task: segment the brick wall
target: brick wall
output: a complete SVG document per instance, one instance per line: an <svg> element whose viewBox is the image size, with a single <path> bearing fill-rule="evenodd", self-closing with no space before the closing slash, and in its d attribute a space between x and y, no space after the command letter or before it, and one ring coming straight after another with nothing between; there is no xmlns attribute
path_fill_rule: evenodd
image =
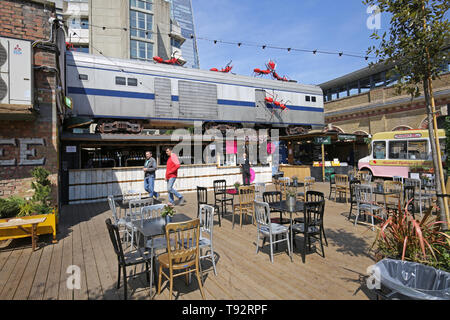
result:
<svg viewBox="0 0 450 320"><path fill-rule="evenodd" d="M58 150L58 121L56 113L56 102L55 98L56 78L54 73L34 70L34 108L39 111L34 121L7 121L0 119L0 198L15 195L27 197L32 195L31 184L32 178L30 173L32 169L38 166L42 166L51 172L50 178L53 186L53 203L57 204ZM42 1L8 0L1 0L0 5L0 36L32 41L41 40L46 41L50 38L51 28L49 18L53 15L54 7L51 3ZM35 67L42 66L56 67L55 53L44 49L35 48L33 53Z"/></svg>
<svg viewBox="0 0 450 320"><path fill-rule="evenodd" d="M362 130L372 134L384 131L390 131L398 126L408 126L414 129L419 128L421 123L426 117L426 111L423 99L411 101L409 94L398 95L393 87L387 87L383 88L377 88L363 94L342 98L325 103L325 122L339 127L347 133L352 133L359 130ZM442 93L450 89L450 72L442 75L440 79L433 80L433 88L434 93ZM436 95L436 104L437 110L449 103L450 99L450 93ZM356 108L363 107L369 107L372 105L378 105L378 107L364 112L356 111ZM402 99L403 101L386 107L382 105ZM330 113L342 111L341 115L330 114Z"/></svg>

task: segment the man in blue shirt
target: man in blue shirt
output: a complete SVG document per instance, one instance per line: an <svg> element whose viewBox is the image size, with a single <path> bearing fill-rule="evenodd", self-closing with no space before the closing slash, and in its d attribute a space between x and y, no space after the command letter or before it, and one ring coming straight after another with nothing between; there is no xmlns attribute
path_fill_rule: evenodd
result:
<svg viewBox="0 0 450 320"><path fill-rule="evenodd" d="M154 197L157 199L159 198L159 194L155 191L154 192L154 187L156 172L157 166L156 161L152 156L152 152L147 150L146 155L146 162L145 162L143 170L145 174L144 183L144 188L149 194L150 198Z"/></svg>

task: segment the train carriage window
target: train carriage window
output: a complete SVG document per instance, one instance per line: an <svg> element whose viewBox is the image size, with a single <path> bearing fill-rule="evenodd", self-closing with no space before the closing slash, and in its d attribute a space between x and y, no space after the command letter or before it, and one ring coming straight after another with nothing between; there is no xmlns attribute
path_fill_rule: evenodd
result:
<svg viewBox="0 0 450 320"><path fill-rule="evenodd" d="M316 97L314 96L311 97L312 101L311 99L312 102L316 102Z"/></svg>
<svg viewBox="0 0 450 320"><path fill-rule="evenodd" d="M310 102L311 101L311 97L309 96L305 96L305 101Z"/></svg>
<svg viewBox="0 0 450 320"><path fill-rule="evenodd" d="M126 85L126 78L124 77L116 77L115 80L116 85Z"/></svg>
<svg viewBox="0 0 450 320"><path fill-rule="evenodd" d="M88 75L84 74L79 74L79 79L83 81L87 81L88 79Z"/></svg>
<svg viewBox="0 0 450 320"><path fill-rule="evenodd" d="M138 84L138 82L136 78L129 78L127 79L128 85L129 86L137 86Z"/></svg>

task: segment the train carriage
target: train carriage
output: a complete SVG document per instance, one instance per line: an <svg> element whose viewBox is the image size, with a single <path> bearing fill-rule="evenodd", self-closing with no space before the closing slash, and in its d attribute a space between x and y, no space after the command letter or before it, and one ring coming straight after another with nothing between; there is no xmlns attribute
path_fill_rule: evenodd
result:
<svg viewBox="0 0 450 320"><path fill-rule="evenodd" d="M285 128L291 133L305 129L323 128L324 122L323 94L320 87L295 83L195 69L188 69L183 67L130 60L116 59L76 52L66 52L67 87L68 95L73 99L73 115L93 119L101 132L113 132L118 128L112 124L126 122L130 125L132 132L140 132L143 126L154 128L172 128L193 126L195 121L200 121L211 127L227 127Z"/></svg>

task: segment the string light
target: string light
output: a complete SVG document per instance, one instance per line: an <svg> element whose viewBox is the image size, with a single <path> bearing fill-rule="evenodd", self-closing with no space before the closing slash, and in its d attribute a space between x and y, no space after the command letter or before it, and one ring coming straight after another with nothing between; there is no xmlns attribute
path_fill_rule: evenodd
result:
<svg viewBox="0 0 450 320"><path fill-rule="evenodd" d="M236 46L240 47L244 45L248 46L259 47L263 49L263 50L267 48L278 50L287 50L288 52L295 51L300 52L311 53L315 55L318 53L323 54L343 56L360 58L367 60L376 58L370 56L346 53L342 51L325 51L316 49L312 50L295 48L289 47L283 47L273 46L265 44L254 44L242 42L236 42L205 38L206 37L195 37L198 40L213 42L215 45L219 42L223 44L238 45ZM88 25L94 28L100 28L104 30L119 30L128 31L128 28L118 27L114 27L98 26L84 22L80 24L84 26ZM165 35L171 38L171 34L163 33L159 32L147 31L145 33L147 36L150 32L153 34L161 35ZM190 33L189 38L194 40L194 35Z"/></svg>

